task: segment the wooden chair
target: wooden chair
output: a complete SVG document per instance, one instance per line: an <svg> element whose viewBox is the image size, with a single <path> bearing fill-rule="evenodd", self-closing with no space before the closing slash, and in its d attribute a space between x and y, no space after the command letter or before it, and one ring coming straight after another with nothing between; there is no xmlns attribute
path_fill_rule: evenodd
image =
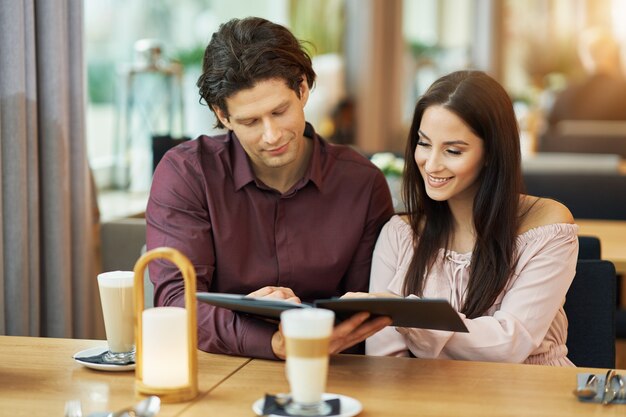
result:
<svg viewBox="0 0 626 417"><path fill-rule="evenodd" d="M568 357L575 365L583 367L610 368L615 367L615 327L616 275L614 266L611 262L602 260L578 260L576 270L576 275L567 294L564 308L569 321L568 336L566 344L569 350Z"/></svg>
<svg viewBox="0 0 626 417"><path fill-rule="evenodd" d="M121 270L128 271L132 271L137 260L145 251L145 247L146 223L145 218L124 218L106 222L101 224L102 271L108 271ZM153 284L149 281L148 268L145 269L144 280L145 308L149 308L153 307Z"/></svg>

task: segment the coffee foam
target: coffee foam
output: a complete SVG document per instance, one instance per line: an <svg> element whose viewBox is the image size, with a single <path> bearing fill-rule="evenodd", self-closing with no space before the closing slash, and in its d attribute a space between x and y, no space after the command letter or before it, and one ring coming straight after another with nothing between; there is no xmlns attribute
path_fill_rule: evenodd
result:
<svg viewBox="0 0 626 417"><path fill-rule="evenodd" d="M285 311L281 315L281 319L282 331L285 337L301 339L316 339L329 337L332 332L334 321L334 312L330 310L311 308L303 308L301 309L293 309Z"/></svg>
<svg viewBox="0 0 626 417"><path fill-rule="evenodd" d="M99 285L107 287L126 287L134 285L134 271L120 271L118 270L99 274L97 278Z"/></svg>

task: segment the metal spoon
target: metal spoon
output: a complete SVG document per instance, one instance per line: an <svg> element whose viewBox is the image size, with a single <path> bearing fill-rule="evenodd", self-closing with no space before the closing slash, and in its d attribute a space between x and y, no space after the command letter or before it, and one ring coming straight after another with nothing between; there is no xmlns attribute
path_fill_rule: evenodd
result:
<svg viewBox="0 0 626 417"><path fill-rule="evenodd" d="M573 392L578 398L585 399L590 399L594 398L597 394L598 379L595 374L590 374L588 378L584 387L583 388L574 390Z"/></svg>
<svg viewBox="0 0 626 417"><path fill-rule="evenodd" d="M612 389L612 384L613 378L617 375L615 370L611 369L607 373L605 377L604 389L604 393L602 397L602 401L601 401L603 405L608 405L615 397L616 391Z"/></svg>
<svg viewBox="0 0 626 417"><path fill-rule="evenodd" d="M160 409L160 398L156 396L151 396L141 401L135 405L109 414L108 417L122 417L126 415L130 417L151 417L155 415Z"/></svg>
<svg viewBox="0 0 626 417"><path fill-rule="evenodd" d="M616 374L614 378L618 383L619 389L618 387L617 392L615 398L618 399L626 399L626 387L624 381L624 379L620 374Z"/></svg>

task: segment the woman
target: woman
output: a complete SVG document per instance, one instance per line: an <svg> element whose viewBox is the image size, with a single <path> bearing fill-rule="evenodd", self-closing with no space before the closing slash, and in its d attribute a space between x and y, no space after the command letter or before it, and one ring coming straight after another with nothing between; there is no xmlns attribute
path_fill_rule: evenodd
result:
<svg viewBox="0 0 626 417"><path fill-rule="evenodd" d="M568 209L556 201L522 194L523 189L518 128L511 101L504 89L485 73L477 71L458 71L445 76L436 81L417 103L407 145L403 189L407 214L393 217L383 228L375 249L371 275L370 296L402 296L447 299L458 312L470 333L459 333L410 328L387 328L366 341L366 353L374 355L412 355L419 357L573 366L566 356L567 319L563 309L564 298L574 276L578 251L577 228Z"/></svg>

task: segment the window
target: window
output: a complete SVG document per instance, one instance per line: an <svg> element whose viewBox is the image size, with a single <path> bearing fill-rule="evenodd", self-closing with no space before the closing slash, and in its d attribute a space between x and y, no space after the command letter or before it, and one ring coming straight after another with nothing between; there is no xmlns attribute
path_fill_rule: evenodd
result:
<svg viewBox="0 0 626 417"><path fill-rule="evenodd" d="M124 97L128 97L129 88L125 70L141 57L135 50L136 42L142 39L155 39L162 45L162 59L167 63L177 57L183 64L183 80L184 134L193 137L201 133L212 133L214 121L212 113L198 102L199 97L195 85L199 72L203 50L211 35L221 23L232 18L256 15L286 25L288 20L289 0L154 0L106 0L94 1L84 0L86 45L85 52L88 89L87 126L88 156L98 188L105 189L115 185L115 169L121 151L117 147L124 138L119 137L123 121ZM166 93L161 85L153 80L153 85L143 85L140 91L156 96ZM167 115L168 108L156 106L151 110L158 113L152 118L159 120ZM150 149L146 149L141 168L151 170ZM150 183L143 181L135 186L136 191L146 190ZM140 134L141 128L133 130L133 135ZM151 134L146 125L143 134ZM138 101L146 97L133 97Z"/></svg>

